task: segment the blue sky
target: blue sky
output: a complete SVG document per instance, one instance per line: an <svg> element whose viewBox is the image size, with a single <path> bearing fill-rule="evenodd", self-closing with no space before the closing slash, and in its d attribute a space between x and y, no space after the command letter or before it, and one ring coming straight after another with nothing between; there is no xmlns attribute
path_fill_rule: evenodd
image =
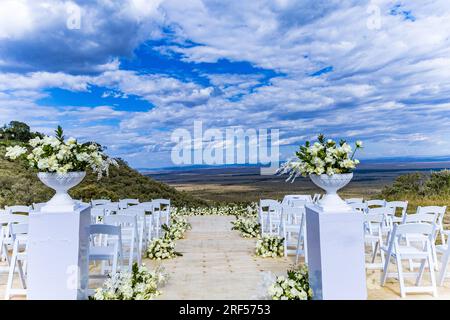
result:
<svg viewBox="0 0 450 320"><path fill-rule="evenodd" d="M359 1L353 0L279 1L136 0L60 1L2 0L0 4L0 124L19 119L28 123L34 129L50 134L59 123L71 135L83 140L95 140L106 146L111 155L122 157L135 167L171 167L170 151L173 146L170 136L178 128L192 129L194 120L202 120L205 128L279 129L282 158L290 157L299 144L321 132L335 139L363 140L366 146L361 158L450 155L450 26L450 7L447 0L401 1L385 0ZM80 28L69 27L74 16L74 6L80 9Z"/></svg>

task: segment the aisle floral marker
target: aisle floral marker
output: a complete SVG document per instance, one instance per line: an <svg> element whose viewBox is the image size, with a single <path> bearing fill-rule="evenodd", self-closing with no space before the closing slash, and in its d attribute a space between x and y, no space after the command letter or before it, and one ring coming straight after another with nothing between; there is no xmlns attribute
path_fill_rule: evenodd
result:
<svg viewBox="0 0 450 320"><path fill-rule="evenodd" d="M160 295L159 287L163 286L168 281L168 276L162 268L158 267L155 271L151 272L143 265L139 267L137 263L134 263L131 272L121 271L109 277L104 283L102 287L97 289L94 295L90 298L94 300L150 300Z"/></svg>
<svg viewBox="0 0 450 320"><path fill-rule="evenodd" d="M264 257L272 257L270 258L282 257L284 254L284 238L278 236L264 235L259 239L257 240L256 245L255 251L257 256Z"/></svg>

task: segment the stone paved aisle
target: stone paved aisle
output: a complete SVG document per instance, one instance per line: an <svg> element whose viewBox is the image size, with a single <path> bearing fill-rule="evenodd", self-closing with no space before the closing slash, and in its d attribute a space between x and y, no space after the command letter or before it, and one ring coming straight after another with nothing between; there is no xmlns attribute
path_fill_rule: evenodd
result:
<svg viewBox="0 0 450 320"><path fill-rule="evenodd" d="M188 231L185 238L177 241L176 250L184 253L182 257L160 262L171 276L166 286L161 289L163 293L160 299L251 299L256 297L263 271L270 271L280 274L285 274L286 270L292 265L292 258L263 259L254 256L255 240L241 238L238 232L231 230L231 222L235 217L223 216L194 216L189 218L193 230ZM159 263L146 259L146 264L152 268Z"/></svg>

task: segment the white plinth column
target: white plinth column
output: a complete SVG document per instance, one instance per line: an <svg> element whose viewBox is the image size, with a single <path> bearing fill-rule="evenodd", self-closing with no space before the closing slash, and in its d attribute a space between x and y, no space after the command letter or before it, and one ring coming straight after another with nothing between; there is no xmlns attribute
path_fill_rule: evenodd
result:
<svg viewBox="0 0 450 320"><path fill-rule="evenodd" d="M309 280L315 299L331 300L336 299L367 299L364 245L363 218L362 214L344 212L342 213L328 211L324 213L320 207L312 205L306 205L306 212L307 243L308 257Z"/></svg>
<svg viewBox="0 0 450 320"><path fill-rule="evenodd" d="M88 259L89 241L90 207L85 206L70 212L31 212L29 219L28 251L27 299L56 299L67 300L86 299L86 289L88 281Z"/></svg>

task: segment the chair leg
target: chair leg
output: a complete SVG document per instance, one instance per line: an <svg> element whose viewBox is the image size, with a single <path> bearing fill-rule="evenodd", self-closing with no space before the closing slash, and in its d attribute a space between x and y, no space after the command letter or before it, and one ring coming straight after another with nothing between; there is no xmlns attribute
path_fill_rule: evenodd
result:
<svg viewBox="0 0 450 320"><path fill-rule="evenodd" d="M449 257L449 253L447 249L447 252L442 256L441 261L441 268L438 277L438 284L439 286L443 286L444 281L447 269Z"/></svg>
<svg viewBox="0 0 450 320"><path fill-rule="evenodd" d="M398 254L396 255L396 259L398 274L400 286L400 291L402 299L403 298L406 296L404 280L403 273L403 269L402 265L401 260Z"/></svg>
<svg viewBox="0 0 450 320"><path fill-rule="evenodd" d="M428 263L430 274L431 284L433 288L433 297L436 297L437 295L437 289L436 285L435 272L433 256L430 253L428 256Z"/></svg>
<svg viewBox="0 0 450 320"><path fill-rule="evenodd" d="M17 258L17 253L14 249L10 262L10 266L8 275L7 284L5 292L5 300L9 300L10 298L10 292L12 288L13 280L15 269Z"/></svg>
<svg viewBox="0 0 450 320"><path fill-rule="evenodd" d="M25 274L23 264L21 260L18 260L17 262L19 273L19 275L23 289L24 289L28 288L26 287Z"/></svg>
<svg viewBox="0 0 450 320"><path fill-rule="evenodd" d="M428 259L423 259L420 266L419 271L418 278L417 276L416 282L416 286L419 286L421 282L425 268L425 267L427 260Z"/></svg>
<svg viewBox="0 0 450 320"><path fill-rule="evenodd" d="M390 260L390 255L388 255L385 261L382 275L381 276L381 286L384 286L386 282L387 278L388 268Z"/></svg>

